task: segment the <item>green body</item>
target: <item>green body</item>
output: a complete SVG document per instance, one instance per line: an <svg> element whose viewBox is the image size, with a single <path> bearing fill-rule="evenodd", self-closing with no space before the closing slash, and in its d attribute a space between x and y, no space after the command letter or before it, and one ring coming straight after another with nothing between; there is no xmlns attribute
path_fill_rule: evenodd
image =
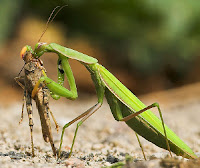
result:
<svg viewBox="0 0 200 168"><path fill-rule="evenodd" d="M53 52L57 53L59 57L58 61L58 84L47 77L42 77L40 80L45 83L52 93L52 98L58 99L60 95L66 97L70 99L76 99L77 93L74 77L68 62L68 58L75 59L79 61L88 69L90 73L95 86L98 98L98 103L102 104L104 96L105 96L110 107L112 113L114 117L117 121L123 121L124 117L126 117L145 108L146 106L129 90L116 78L107 70L102 66L98 64L96 59L71 49L69 49L54 43L49 44L36 44L34 52L35 58L39 57L45 52ZM149 110L147 110L139 115L126 121L126 124L138 134L159 147L166 149L168 149L166 141L166 138L161 120ZM189 147L171 130L165 125L166 135L167 133L167 138L171 151L177 155L180 155L186 158L198 158ZM64 74L66 74L70 86L70 90L63 87L64 78ZM63 73L59 68L62 67Z"/></svg>
<svg viewBox="0 0 200 168"><path fill-rule="evenodd" d="M123 118L146 107L140 100L117 79L108 71L102 66L98 64L99 68L99 73L103 81L107 88L105 91L105 94L109 105L114 117L117 121L121 117ZM136 133L140 135L149 141L162 148L167 149L167 147L164 133L162 124L160 119L153 113L149 110L148 110L135 117L126 122L129 127L133 129ZM170 150L176 154L176 155L180 155L187 158L194 158L197 156L193 152L175 133L165 125L166 132L170 147Z"/></svg>

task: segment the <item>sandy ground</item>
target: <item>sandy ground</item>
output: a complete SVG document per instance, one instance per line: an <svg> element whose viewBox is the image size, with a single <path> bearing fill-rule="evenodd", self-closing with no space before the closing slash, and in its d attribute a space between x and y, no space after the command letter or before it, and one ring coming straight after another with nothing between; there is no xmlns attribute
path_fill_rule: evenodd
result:
<svg viewBox="0 0 200 168"><path fill-rule="evenodd" d="M165 160L163 160L169 153L165 150L161 149L141 138L140 138L144 148L148 161L144 161L142 154L134 133L126 124L115 121L105 100L101 109L92 116L80 127L75 144L73 154L70 160L66 158L68 150L70 149L76 124L73 125L66 130L62 150L65 151L63 154L62 160L58 161L52 156L50 144L44 142L42 136L40 122L37 110L34 103L33 105L34 121L34 144L36 157L32 158L31 155L30 133L28 123L28 118L26 112L24 114L24 120L20 126L18 123L20 119L22 102L20 99L23 95L19 95L19 102L5 103L1 102L0 107L1 116L0 121L0 167L8 168L21 167L25 168L40 167L93 167L110 166L114 163L125 159L126 154L130 155L133 159L131 167L162 167L162 166L166 167L171 164L176 166L178 161L186 163L187 160L173 155L175 162L171 160L165 164ZM160 102L164 117L165 123L192 148L195 153L200 157L200 108L199 104L200 100L200 96L197 95L195 98L191 96L186 100L176 94L176 90L164 93L170 93L168 97L168 101L163 101L163 93L156 97L152 97L153 94L147 96L143 96L142 99L147 104L156 100ZM59 133L57 133L53 122L52 125L53 135L56 147L58 148L62 126L67 122L71 120L96 103L96 97L86 95L73 102L62 98L60 101L50 100L50 107L54 114L60 127ZM183 97L190 94L186 89L181 89L186 91L184 92ZM200 164L200 162L196 161L194 167ZM178 103L173 102L174 97ZM183 167L187 167L184 163Z"/></svg>

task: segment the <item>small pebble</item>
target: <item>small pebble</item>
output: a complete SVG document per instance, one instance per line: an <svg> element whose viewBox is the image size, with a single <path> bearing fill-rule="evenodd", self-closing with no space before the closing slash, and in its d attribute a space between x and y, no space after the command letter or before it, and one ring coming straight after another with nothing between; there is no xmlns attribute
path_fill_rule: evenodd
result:
<svg viewBox="0 0 200 168"><path fill-rule="evenodd" d="M83 168L85 167L84 162L79 159L75 158L70 158L66 160L65 165L69 167Z"/></svg>
<svg viewBox="0 0 200 168"><path fill-rule="evenodd" d="M2 157L4 156L0 157L1 162L4 163L11 161L11 158L8 156L6 156Z"/></svg>
<svg viewBox="0 0 200 168"><path fill-rule="evenodd" d="M104 146L103 144L95 144L92 146L92 150L99 150L105 147Z"/></svg>

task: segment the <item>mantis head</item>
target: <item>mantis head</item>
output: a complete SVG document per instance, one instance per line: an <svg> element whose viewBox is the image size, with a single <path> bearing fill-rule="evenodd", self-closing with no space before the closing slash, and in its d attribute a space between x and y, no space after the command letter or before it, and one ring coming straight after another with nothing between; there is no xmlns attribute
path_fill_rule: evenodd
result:
<svg viewBox="0 0 200 168"><path fill-rule="evenodd" d="M27 45L23 47L20 53L20 57L25 61L27 60L26 55L27 57L27 53L29 53L33 56L32 57L36 59L43 55L45 51L46 52L48 50L48 46L47 43L37 43L35 46L34 52L31 47L32 46L30 46Z"/></svg>
<svg viewBox="0 0 200 168"><path fill-rule="evenodd" d="M45 51L46 53L47 48L46 50L47 46L47 43L37 43L35 46L34 53L33 54L35 58L38 58L44 54Z"/></svg>

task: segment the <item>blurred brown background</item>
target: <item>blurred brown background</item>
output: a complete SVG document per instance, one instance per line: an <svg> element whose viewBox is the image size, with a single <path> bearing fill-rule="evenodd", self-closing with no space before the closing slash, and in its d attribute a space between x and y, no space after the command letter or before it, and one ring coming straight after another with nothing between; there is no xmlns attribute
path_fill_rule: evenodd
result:
<svg viewBox="0 0 200 168"><path fill-rule="evenodd" d="M183 0L179 2L173 1L142 1L137 0L133 1L98 1L92 2L87 0L83 1L76 0L70 1L61 0L55 1L51 0L47 1L31 0L27 1L23 0L5 0L0 2L0 18L1 22L0 27L0 86L1 100L18 100L22 90L15 82L13 78L17 76L23 65L23 61L19 57L20 50L25 45L30 45L34 47L42 33L48 18L54 7L60 5L69 5L61 10L50 25L47 31L41 41L49 43L54 42L79 51L94 57L120 80L137 95L174 88L200 81L200 66L199 48L200 32L200 2ZM76 61L70 60L79 92L95 93L93 85L88 72L81 64ZM57 72L56 68L57 56L54 54L45 54L42 59L48 72L48 76L56 80Z"/></svg>

